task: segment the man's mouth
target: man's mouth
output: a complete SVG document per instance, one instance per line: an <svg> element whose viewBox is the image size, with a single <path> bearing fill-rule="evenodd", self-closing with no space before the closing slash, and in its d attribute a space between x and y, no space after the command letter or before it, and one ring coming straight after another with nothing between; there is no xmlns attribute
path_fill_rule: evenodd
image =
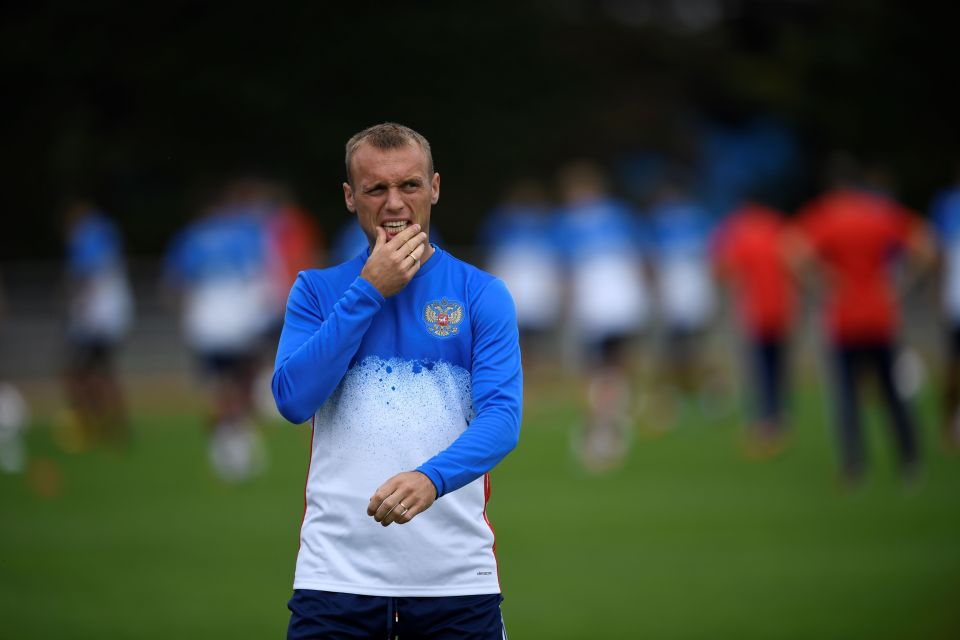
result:
<svg viewBox="0 0 960 640"><path fill-rule="evenodd" d="M390 234L395 235L401 232L409 226L410 222L408 221L390 221L382 224L385 230Z"/></svg>

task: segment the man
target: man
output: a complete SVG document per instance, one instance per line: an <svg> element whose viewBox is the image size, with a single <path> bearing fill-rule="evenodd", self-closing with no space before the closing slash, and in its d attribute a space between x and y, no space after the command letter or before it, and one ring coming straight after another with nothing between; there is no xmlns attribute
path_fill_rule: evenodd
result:
<svg viewBox="0 0 960 640"><path fill-rule="evenodd" d="M889 267L894 259L904 254L913 259L917 268L924 268L932 262L933 250L929 234L920 219L891 198L868 188L854 175L843 175L853 169L839 165L836 187L806 206L798 215L798 249L815 258L824 271L828 292L826 315L836 370L837 421L841 463L841 480L851 486L862 478L865 462L865 452L857 390L859 381L869 369L875 373L890 416L902 475L908 479L915 475L919 464L917 431L913 416L894 380L894 348L899 322L898 293Z"/></svg>
<svg viewBox="0 0 960 640"><path fill-rule="evenodd" d="M563 298L563 285L558 247L553 234L553 220L544 188L535 180L523 178L510 186L502 203L488 214L481 231L480 238L485 250L487 269L503 280L516 301L519 332L523 359L529 369L531 358L543 354L545 346L554 351L554 343L544 344L545 338L552 337L560 322Z"/></svg>
<svg viewBox="0 0 960 640"><path fill-rule="evenodd" d="M407 127L386 122L358 133L347 142L344 199L368 238L369 249L337 267L302 272L290 293L272 386L279 411L294 424L313 419L312 446L288 637L500 638L504 635L494 536L484 509L491 490L487 474L518 442L523 387L514 305L504 283L429 244L430 212L439 197L440 176L434 170L428 141Z"/></svg>
<svg viewBox="0 0 960 640"><path fill-rule="evenodd" d="M580 461L590 472L606 472L622 464L627 453L631 431L630 408L633 393L630 382L632 365L630 345L647 325L649 306L642 251L643 232L638 218L629 206L611 195L607 179L601 167L590 161L575 161L563 167L558 176L558 185L563 197L563 205L554 226L564 263L570 323L585 363L583 379L586 413L585 423L576 443Z"/></svg>
<svg viewBox="0 0 960 640"><path fill-rule="evenodd" d="M203 374L209 399L209 458L212 469L226 483L246 482L259 473L265 465L265 457L253 413L253 386L261 340L276 315L271 304L273 300L263 218L266 211L245 183L238 183L229 187L216 204L209 207L174 238L166 259L166 282L182 295L182 322L185 339Z"/></svg>
<svg viewBox="0 0 960 640"><path fill-rule="evenodd" d="M716 296L710 270L708 246L711 224L709 212L689 193L680 175L669 175L662 181L648 215L649 250L655 276L658 309L665 333L664 376L669 391L681 401L681 408L692 400L698 400L701 404L708 399L706 392L708 385L704 342L713 319ZM705 416L716 419L715 415Z"/></svg>
<svg viewBox="0 0 960 640"><path fill-rule="evenodd" d="M130 434L123 392L115 371L115 356L132 323L133 299L128 280L120 233L112 221L86 200L78 200L71 203L66 210L67 288L69 298L67 331L70 351L65 374L65 384L73 415L76 419L80 447L103 441L122 447L129 444Z"/></svg>
<svg viewBox="0 0 960 640"><path fill-rule="evenodd" d="M749 456L761 458L775 455L783 449L785 434L784 409L787 386L786 353L796 307L794 287L790 269L789 232L782 213L759 202L747 201L733 211L715 232L713 237L714 261L717 273L729 286L736 298L739 324L747 341L748 353L747 361L751 375L749 387L755 394L755 417L747 435L746 452Z"/></svg>

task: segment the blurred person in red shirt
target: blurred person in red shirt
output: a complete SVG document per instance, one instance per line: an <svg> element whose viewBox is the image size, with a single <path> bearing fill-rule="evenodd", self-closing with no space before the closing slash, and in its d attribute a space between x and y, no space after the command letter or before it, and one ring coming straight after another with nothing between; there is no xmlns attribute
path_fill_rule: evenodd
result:
<svg viewBox="0 0 960 640"><path fill-rule="evenodd" d="M324 234L318 223L293 197L285 188L277 186L273 195L276 203L271 209L266 221L266 230L270 253L274 262L274 276L280 310L280 325L288 294L300 271L326 264Z"/></svg>
<svg viewBox="0 0 960 640"><path fill-rule="evenodd" d="M796 308L795 289L790 270L790 234L782 212L756 202L748 201L732 212L715 232L713 239L713 258L717 275L729 285L735 297L740 325L746 337L756 406L754 420L749 429L746 452L753 457L765 457L779 453L783 449L785 431L784 412L786 385L786 350Z"/></svg>
<svg viewBox="0 0 960 640"><path fill-rule="evenodd" d="M843 161L834 166L834 187L801 209L797 218L798 239L805 255L820 266L827 291L825 318L835 366L837 423L842 479L849 484L857 482L863 475L865 456L857 389L859 380L870 370L877 376L881 392L890 416L902 474L907 478L915 474L919 461L917 431L914 418L894 380L894 345L899 326L899 294L891 268L898 259L908 256L915 267L926 268L933 262L933 247L929 231L920 218L883 192L869 188L857 179L855 167Z"/></svg>

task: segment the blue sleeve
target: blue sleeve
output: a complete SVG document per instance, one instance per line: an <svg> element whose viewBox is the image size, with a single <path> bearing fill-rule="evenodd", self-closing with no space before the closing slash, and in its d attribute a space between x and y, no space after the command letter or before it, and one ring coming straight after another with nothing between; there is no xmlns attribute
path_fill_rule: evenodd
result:
<svg viewBox="0 0 960 640"><path fill-rule="evenodd" d="M294 284L289 297L272 380L272 391L279 411L284 418L295 424L306 422L327 399L343 378L373 318L385 301L377 288L358 276L326 316L323 312L316 295L311 289L305 275L301 273Z"/></svg>
<svg viewBox="0 0 960 640"><path fill-rule="evenodd" d="M476 414L467 428L449 447L416 469L431 479L437 490L438 497L459 489L492 469L516 446L519 438L522 407L522 374L515 306L504 283L494 279L480 293L472 306L473 337L471 379L473 404Z"/></svg>

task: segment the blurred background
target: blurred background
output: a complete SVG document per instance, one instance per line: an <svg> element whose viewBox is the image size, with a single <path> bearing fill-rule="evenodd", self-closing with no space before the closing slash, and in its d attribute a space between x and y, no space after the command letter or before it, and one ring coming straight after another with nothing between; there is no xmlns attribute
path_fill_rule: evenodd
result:
<svg viewBox="0 0 960 640"><path fill-rule="evenodd" d="M717 0L562 1L347 6L300 2L215 5L41 2L6 7L0 29L0 60L9 89L2 108L4 208L0 247L0 638L283 637L309 447L309 429L284 424L272 407L268 383L283 300L297 270L355 257L364 243L343 204L343 144L359 129L386 120L407 124L429 138L443 186L430 237L447 251L504 276L519 304L525 363L525 412L520 447L494 471L490 515L497 532L506 625L515 637L957 637L960 626L955 600L960 561L958 377L960 178L960 97L951 87L958 61L949 48L958 15L954 8L914 10L899 3ZM875 366L882 384L866 381L857 412L850 408L859 373ZM864 325L842 309L868 309ZM589 275L577 267L602 255Z"/></svg>

